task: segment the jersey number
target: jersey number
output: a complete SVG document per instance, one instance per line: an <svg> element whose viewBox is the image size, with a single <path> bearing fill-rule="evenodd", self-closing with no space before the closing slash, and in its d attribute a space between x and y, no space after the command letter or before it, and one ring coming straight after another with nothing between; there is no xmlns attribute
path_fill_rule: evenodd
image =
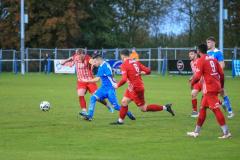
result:
<svg viewBox="0 0 240 160"><path fill-rule="evenodd" d="M216 68L214 62L212 61L210 61L210 65L212 69L212 72L215 73L216 72Z"/></svg>
<svg viewBox="0 0 240 160"><path fill-rule="evenodd" d="M140 71L140 70L137 64L135 63L133 63L133 65L137 73L141 72Z"/></svg>

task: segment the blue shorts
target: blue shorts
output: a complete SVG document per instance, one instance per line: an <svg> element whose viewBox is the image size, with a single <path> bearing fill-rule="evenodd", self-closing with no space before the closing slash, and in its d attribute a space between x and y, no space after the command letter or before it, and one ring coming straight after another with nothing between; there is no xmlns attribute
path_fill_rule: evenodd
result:
<svg viewBox="0 0 240 160"><path fill-rule="evenodd" d="M103 100L107 98L109 101L113 106L118 105L118 102L115 90L116 89L112 88L101 87L92 95L95 96L97 99L102 100Z"/></svg>

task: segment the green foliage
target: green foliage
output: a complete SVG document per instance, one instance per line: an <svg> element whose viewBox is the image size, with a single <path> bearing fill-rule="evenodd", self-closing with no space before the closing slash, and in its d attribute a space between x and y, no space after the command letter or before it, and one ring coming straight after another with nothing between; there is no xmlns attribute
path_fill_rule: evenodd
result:
<svg viewBox="0 0 240 160"><path fill-rule="evenodd" d="M26 47L66 48L75 47L101 48L143 47L156 47L160 46L165 47L192 47L205 40L208 36L213 35L218 39L218 28L219 0L214 0L210 2L205 0L182 0L178 1L168 0L85 0L40 0L25 0L25 11L29 16L29 22L26 26ZM19 49L19 19L20 0L5 0L1 2L0 11L0 17L6 8L9 14L5 19L0 18L0 48L12 48ZM240 23L239 19L240 2L236 0L230 0L225 3L225 8L228 8L229 18L225 22L225 47L232 47L240 45ZM172 23L186 23L185 30L181 33L177 35L173 34L165 34L161 32L161 26L171 21L175 21ZM174 11L178 11L170 17L166 22L166 17Z"/></svg>

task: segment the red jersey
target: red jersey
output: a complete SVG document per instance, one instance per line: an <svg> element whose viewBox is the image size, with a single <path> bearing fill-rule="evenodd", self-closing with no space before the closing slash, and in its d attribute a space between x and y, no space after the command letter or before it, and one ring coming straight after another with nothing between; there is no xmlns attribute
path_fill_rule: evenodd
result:
<svg viewBox="0 0 240 160"><path fill-rule="evenodd" d="M131 59L127 59L121 66L122 74L122 78L118 84L116 85L119 87L128 82L128 89L131 90L135 90L144 88L144 85L141 76L141 71L145 72L146 74L150 74L151 72L151 70L142 64L138 61Z"/></svg>
<svg viewBox="0 0 240 160"><path fill-rule="evenodd" d="M212 57L206 55L202 55L197 62L197 67L196 72L192 80L192 85L193 85L201 79L202 76L202 86L203 92L204 94L211 93L219 93L220 89L223 88L224 82L224 74L222 69L220 65L217 60Z"/></svg>
<svg viewBox="0 0 240 160"><path fill-rule="evenodd" d="M199 58L196 59L191 61L190 63L193 74L194 75L196 71L196 67L198 59Z"/></svg>
<svg viewBox="0 0 240 160"><path fill-rule="evenodd" d="M81 79L86 79L88 80L93 78L93 75L91 65L89 62L91 58L89 55L85 55L84 59L82 60L80 60L80 58L78 54L74 54L72 57L72 60L75 65L76 69L76 70L78 81L81 81Z"/></svg>

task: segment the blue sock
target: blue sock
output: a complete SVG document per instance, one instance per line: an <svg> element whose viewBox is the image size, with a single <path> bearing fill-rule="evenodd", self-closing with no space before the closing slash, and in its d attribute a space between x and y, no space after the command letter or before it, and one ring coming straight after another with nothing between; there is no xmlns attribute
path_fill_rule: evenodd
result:
<svg viewBox="0 0 240 160"><path fill-rule="evenodd" d="M132 114L129 110L127 113L127 116L132 116Z"/></svg>
<svg viewBox="0 0 240 160"><path fill-rule="evenodd" d="M224 103L227 108L228 112L232 112L232 109L230 101L228 97L229 96L224 96L223 100L224 98Z"/></svg>
<svg viewBox="0 0 240 160"><path fill-rule="evenodd" d="M94 114L95 106L97 100L95 96L93 95L92 97L91 95L90 102L88 113L88 117L91 118L92 118Z"/></svg>
<svg viewBox="0 0 240 160"><path fill-rule="evenodd" d="M120 111L120 106L118 105L114 105L114 109L118 111Z"/></svg>

